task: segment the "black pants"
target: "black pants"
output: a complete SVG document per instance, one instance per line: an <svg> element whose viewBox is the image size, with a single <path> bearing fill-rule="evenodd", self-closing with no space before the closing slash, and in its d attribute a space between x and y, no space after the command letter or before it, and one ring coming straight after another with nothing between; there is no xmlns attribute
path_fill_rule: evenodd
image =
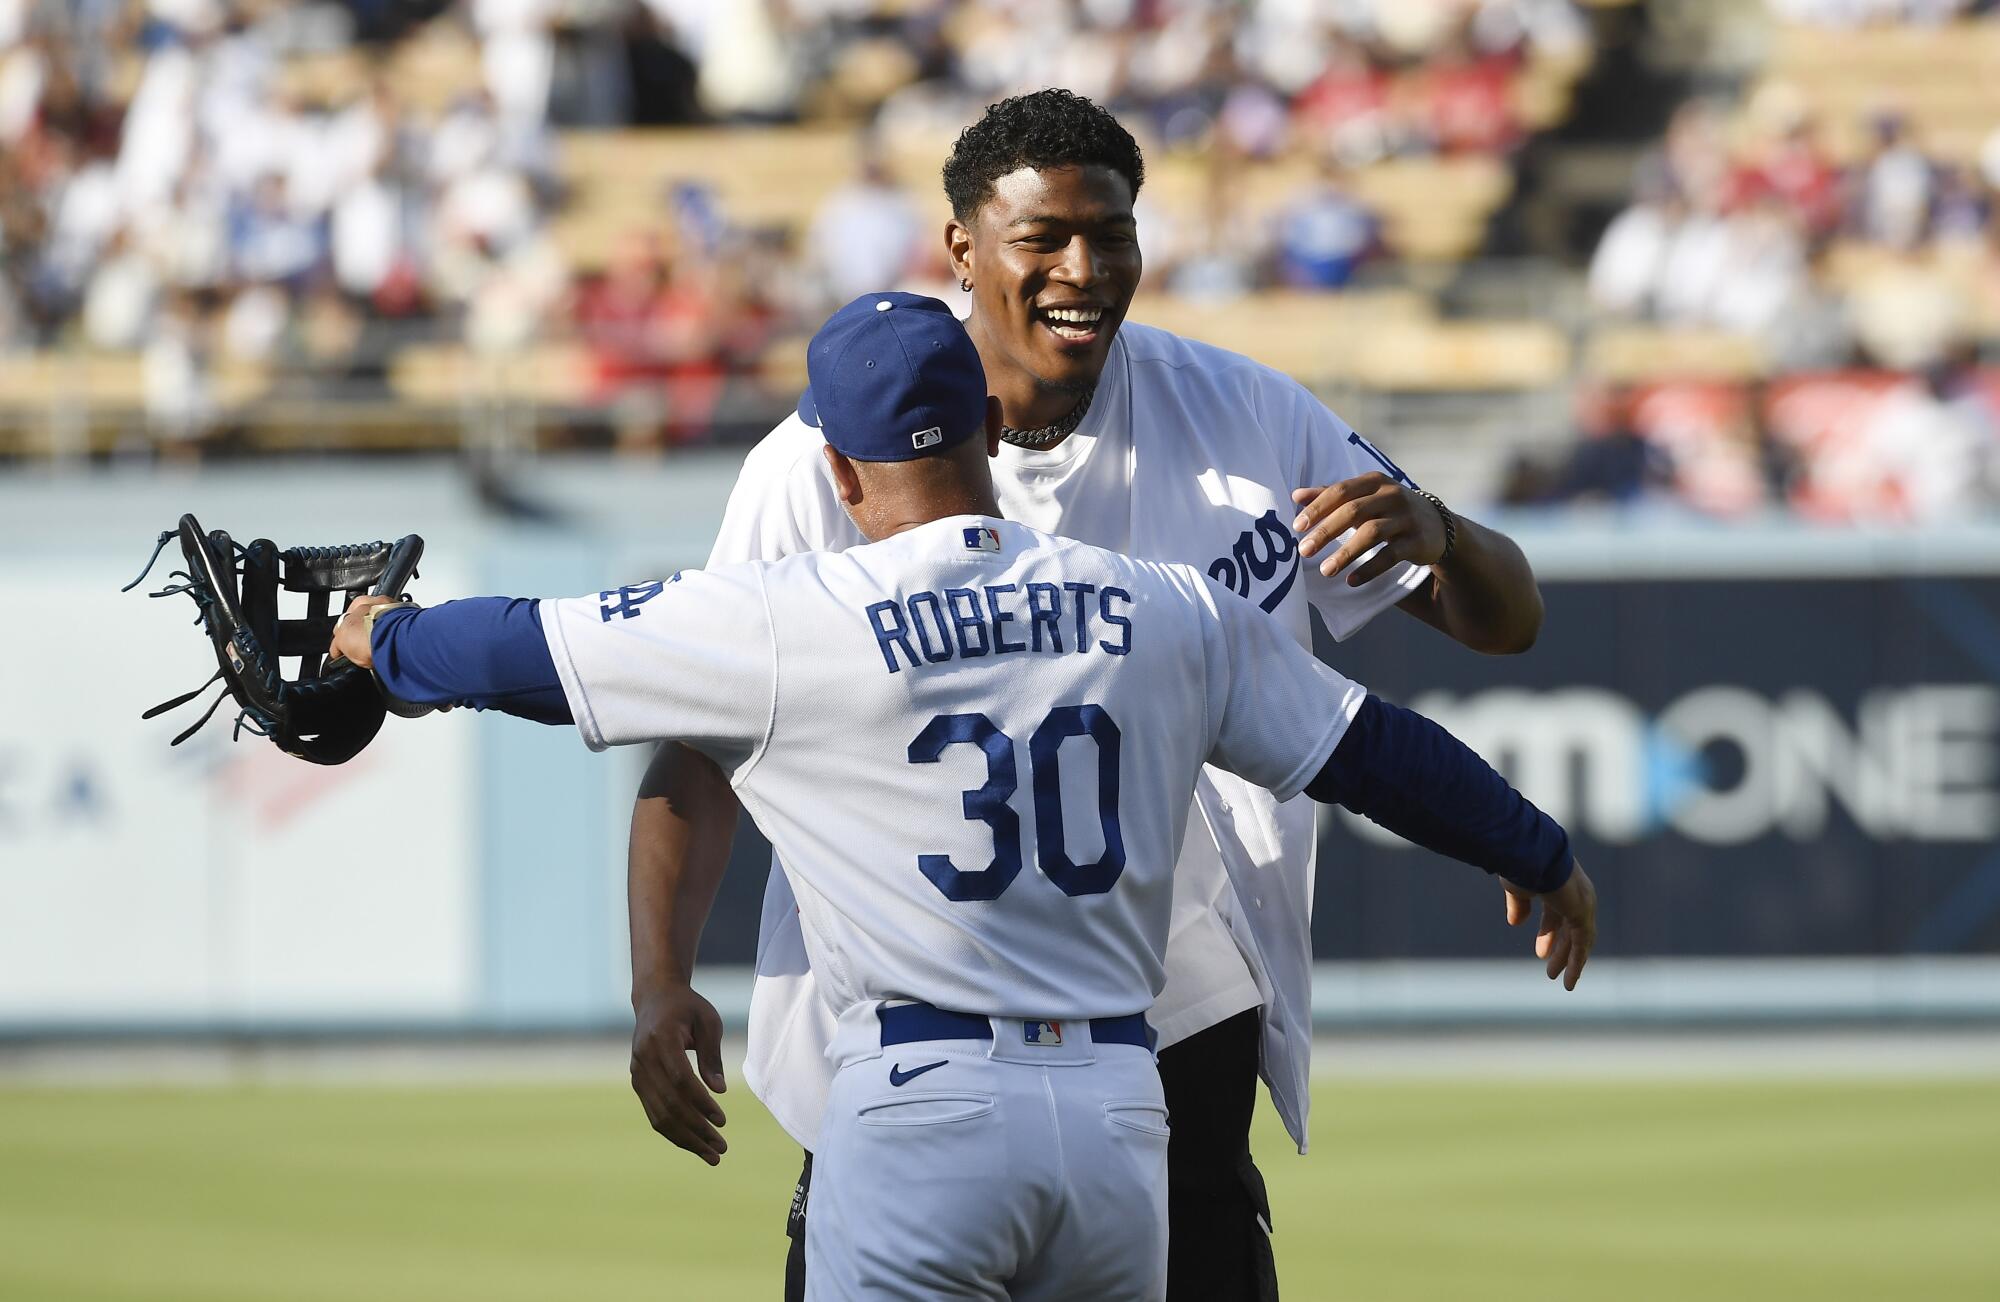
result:
<svg viewBox="0 0 2000 1302"><path fill-rule="evenodd" d="M1277 1302L1277 1282L1269 1238L1270 1210L1263 1180L1251 1158L1248 1135L1256 1096L1259 1035L1258 1013L1253 1008L1161 1051L1158 1061L1173 1133L1169 1144L1169 1302ZM784 1287L787 1302L803 1302L805 1290L805 1230L812 1162L809 1152L794 1194L787 1230L791 1240Z"/></svg>

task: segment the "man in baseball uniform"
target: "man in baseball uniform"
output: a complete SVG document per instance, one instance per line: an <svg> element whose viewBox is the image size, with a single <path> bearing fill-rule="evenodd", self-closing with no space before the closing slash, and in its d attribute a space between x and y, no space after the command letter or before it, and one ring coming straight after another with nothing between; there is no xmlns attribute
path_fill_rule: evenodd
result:
<svg viewBox="0 0 2000 1302"><path fill-rule="evenodd" d="M1244 357L1123 320L1142 272L1133 208L1144 166L1133 137L1095 103L1054 89L1001 102L961 136L943 173L955 216L945 233L953 264L973 296L968 324L1006 427L993 478L1007 518L1132 556L1190 564L1310 646L1310 608L1342 639L1394 604L1482 651L1520 651L1535 638L1542 608L1531 571L1514 544L1422 495L1389 460L1294 381ZM1172 1218L1199 1231L1175 1236L1171 1286L1187 1302L1275 1297L1262 1180L1250 1162L1248 1136L1260 1059L1278 1112L1304 1151L1310 1050L1310 915L1315 824L1312 806L1213 768L1200 779L1176 885L1165 988L1153 1010L1168 1101L1180 1122L1170 1151ZM720 1020L689 983L698 935L726 859L738 807L722 774L686 748L666 747L650 769L634 814L630 888L635 1013L634 1086L657 1130L712 1162L719 1154ZM784 874L772 873L762 917L745 1078L808 1156L794 1210L802 1214L833 1067L826 1051L835 1030ZM801 416L779 426L747 457L710 561L714 564L857 546L864 539L844 512L816 430ZM788 1295L798 1297L798 1214ZM1231 891L1230 872L1252 876L1256 891Z"/></svg>
<svg viewBox="0 0 2000 1302"><path fill-rule="evenodd" d="M1135 560L1002 519L988 466L1001 424L970 338L941 302L886 293L843 308L811 342L802 414L823 431L823 459L863 546L709 569L553 603L484 598L421 610L363 597L339 623L333 647L407 701L492 708L577 727L590 748L679 738L718 766L777 847L832 1029L830 1086L815 1133L819 1189L806 1244L809 1299L1060 1299L1154 1302L1166 1296L1168 1114L1145 1014L1163 985L1177 853L1204 763L1278 793L1337 801L1425 844L1502 875L1519 898L1542 897L1549 972L1575 984L1594 938L1594 897L1562 830L1435 724L1385 703L1316 661L1281 624L1192 568Z"/></svg>

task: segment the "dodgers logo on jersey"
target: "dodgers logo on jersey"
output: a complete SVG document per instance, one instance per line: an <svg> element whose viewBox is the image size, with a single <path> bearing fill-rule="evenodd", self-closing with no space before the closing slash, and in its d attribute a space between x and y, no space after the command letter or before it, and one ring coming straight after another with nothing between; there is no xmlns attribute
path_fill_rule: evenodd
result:
<svg viewBox="0 0 2000 1302"><path fill-rule="evenodd" d="M1024 1021L1023 1026L1023 1037L1026 1044L1049 1047L1060 1046L1063 1042L1060 1022L1052 1021Z"/></svg>
<svg viewBox="0 0 2000 1302"><path fill-rule="evenodd" d="M677 571L666 580L623 586L618 589L600 592L600 619L607 623L615 616L627 619L635 618L639 613L638 608L660 594L666 585L680 581L681 573Z"/></svg>
<svg viewBox="0 0 2000 1302"><path fill-rule="evenodd" d="M1253 597L1253 586L1269 582L1283 569L1283 577L1255 599L1265 612L1275 611L1293 586L1301 563L1295 536L1275 508L1264 513L1251 528L1240 534L1229 554L1216 559L1207 568L1208 575L1243 597ZM1412 488L1418 487L1400 467L1360 434L1349 432L1347 442L1379 465L1393 480Z"/></svg>
<svg viewBox="0 0 2000 1302"><path fill-rule="evenodd" d="M966 549L998 552L1003 549L997 529L990 527L968 527L963 530L964 545Z"/></svg>
<svg viewBox="0 0 2000 1302"><path fill-rule="evenodd" d="M1255 598L1265 612L1275 611L1294 584L1300 564L1297 541L1288 525L1273 507L1239 535L1229 554L1215 560L1206 568L1209 576L1243 597L1251 597L1253 584L1260 585L1271 582L1283 568L1283 576Z"/></svg>

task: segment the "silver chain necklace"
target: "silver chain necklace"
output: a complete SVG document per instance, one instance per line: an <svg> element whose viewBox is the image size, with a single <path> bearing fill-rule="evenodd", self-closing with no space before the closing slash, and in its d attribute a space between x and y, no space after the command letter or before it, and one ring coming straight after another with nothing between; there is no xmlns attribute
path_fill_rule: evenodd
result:
<svg viewBox="0 0 2000 1302"><path fill-rule="evenodd" d="M1051 424L1035 429L1018 429L1002 425L1002 442L1029 449L1044 449L1064 439L1076 430L1090 409L1094 395L1094 389L1082 397L1071 411Z"/></svg>

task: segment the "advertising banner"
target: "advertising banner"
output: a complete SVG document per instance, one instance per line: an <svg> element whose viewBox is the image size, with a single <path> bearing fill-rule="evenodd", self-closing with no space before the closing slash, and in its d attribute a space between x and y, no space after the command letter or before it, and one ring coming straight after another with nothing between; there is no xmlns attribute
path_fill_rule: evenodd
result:
<svg viewBox="0 0 2000 1302"><path fill-rule="evenodd" d="M1604 952L1627 956L1877 956L2000 952L2000 578L1918 574L1881 577L1773 577L1544 582L1548 618L1539 644L1525 656L1481 658L1393 612L1345 644L1321 643L1321 653L1339 669L1450 727L1567 826L1603 897ZM1498 887L1341 812L1326 816L1314 922L1320 958L1493 956L1518 952L1523 940L1503 927Z"/></svg>

